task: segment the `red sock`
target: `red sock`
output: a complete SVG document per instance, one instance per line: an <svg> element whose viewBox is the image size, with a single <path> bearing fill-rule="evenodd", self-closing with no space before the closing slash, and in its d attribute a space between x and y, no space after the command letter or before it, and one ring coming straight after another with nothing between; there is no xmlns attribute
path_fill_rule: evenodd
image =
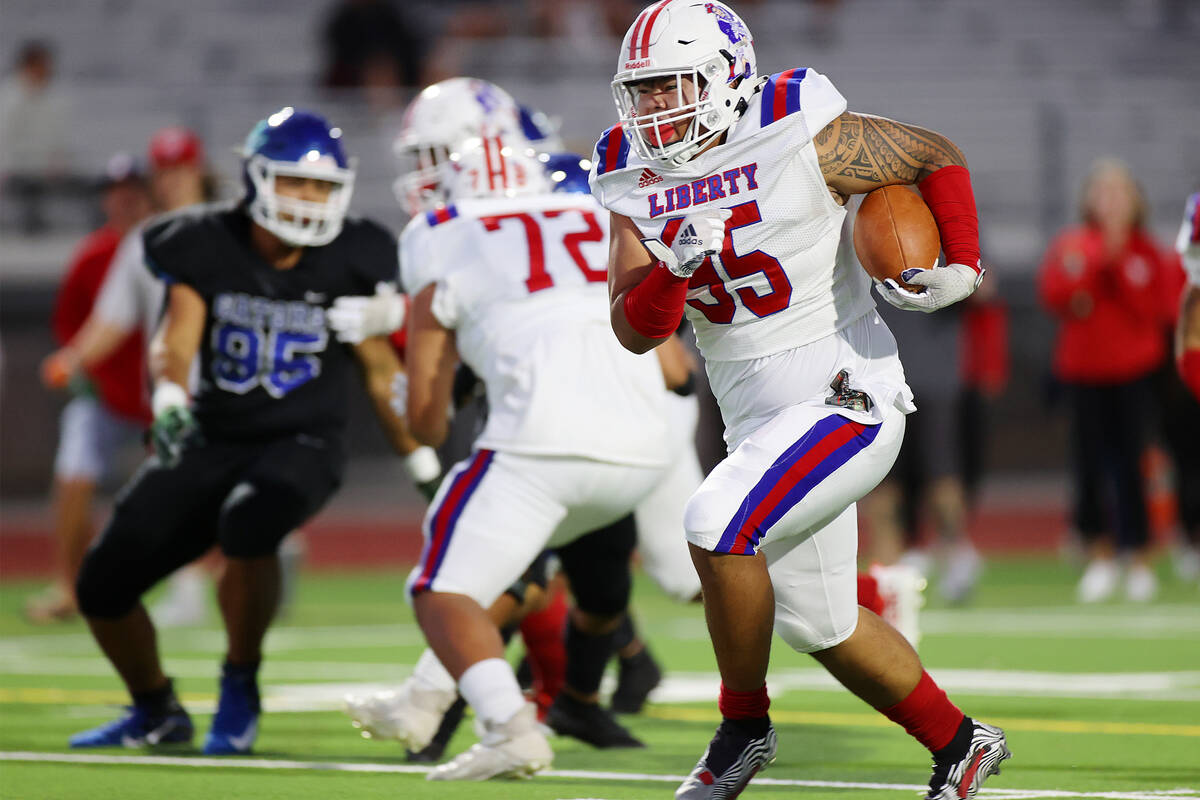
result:
<svg viewBox="0 0 1200 800"><path fill-rule="evenodd" d="M879 591L878 583L875 577L867 573L859 572L857 576L857 596L858 604L879 616L883 615L886 603Z"/></svg>
<svg viewBox="0 0 1200 800"><path fill-rule="evenodd" d="M520 629L534 679L535 700L541 713L544 705L546 709L565 683L566 663L565 634L568 610L565 592L560 589L555 594L547 607L541 611L529 615L521 622Z"/></svg>
<svg viewBox="0 0 1200 800"><path fill-rule="evenodd" d="M734 720L741 719L756 719L766 716L770 703L765 682L760 689L747 692L730 691L722 682L719 698L719 710L723 717Z"/></svg>
<svg viewBox="0 0 1200 800"><path fill-rule="evenodd" d="M932 752L940 750L950 743L965 715L948 698L946 694L927 673L923 672L921 679L912 692L901 702L891 707L878 710L894 722L904 727L906 731Z"/></svg>

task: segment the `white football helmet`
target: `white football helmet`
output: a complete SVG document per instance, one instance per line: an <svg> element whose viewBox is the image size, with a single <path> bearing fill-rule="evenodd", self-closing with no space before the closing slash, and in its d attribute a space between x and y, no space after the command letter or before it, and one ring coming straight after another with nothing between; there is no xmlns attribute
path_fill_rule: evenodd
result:
<svg viewBox="0 0 1200 800"><path fill-rule="evenodd" d="M476 78L456 77L426 87L406 108L401 131L393 145L394 152L400 163L400 174L393 187L398 200L412 216L447 202L447 193L441 182L441 167L447 164L451 152L460 148L467 141L493 135L520 135L519 107L508 93L494 84Z"/></svg>
<svg viewBox="0 0 1200 800"><path fill-rule="evenodd" d="M531 144L517 133L473 138L450 150L447 161L440 171L440 184L445 190L448 202L455 202L470 198L507 197L550 193L553 188L544 166Z"/></svg>
<svg viewBox="0 0 1200 800"><path fill-rule="evenodd" d="M642 10L623 39L612 89L620 120L640 158L659 162L666 168L682 165L713 139L731 127L742 115L758 84L756 62L751 34L742 20L725 3L696 0L662 0ZM675 78L677 99L675 107L656 113L638 116L636 84L646 79ZM665 128L690 119L689 127L679 140L663 144ZM694 86L695 101L686 103L683 91L686 82Z"/></svg>

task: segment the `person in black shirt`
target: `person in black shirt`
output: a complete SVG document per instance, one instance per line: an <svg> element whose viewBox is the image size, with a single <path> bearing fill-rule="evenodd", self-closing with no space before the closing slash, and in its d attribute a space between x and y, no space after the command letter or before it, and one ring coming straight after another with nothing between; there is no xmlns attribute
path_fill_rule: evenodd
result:
<svg viewBox="0 0 1200 800"><path fill-rule="evenodd" d="M194 206L151 222L143 232L147 265L169 284L164 316L151 348L154 423L151 432L155 452L117 499L113 516L85 559L76 587L81 612L133 697L133 707L122 719L72 737L72 747L137 746L190 742L194 729L159 661L154 628L139 598L156 582L217 544L228 561L217 592L228 639L218 708L203 749L208 754L246 753L254 743L260 709L257 675L263 638L277 607L279 588L278 543L317 511L340 486L346 457L343 438L347 420L347 375L356 361L381 423L396 450L411 457L422 452L391 407L391 385L401 366L387 339L378 336L347 346L326 329L326 311L339 296L364 294L398 277L397 250L393 236L375 223L346 217L355 173L342 148L340 131L315 114L285 108L259 123L248 137L244 156L245 197L237 204ZM197 354L201 375L191 398L186 387Z"/></svg>

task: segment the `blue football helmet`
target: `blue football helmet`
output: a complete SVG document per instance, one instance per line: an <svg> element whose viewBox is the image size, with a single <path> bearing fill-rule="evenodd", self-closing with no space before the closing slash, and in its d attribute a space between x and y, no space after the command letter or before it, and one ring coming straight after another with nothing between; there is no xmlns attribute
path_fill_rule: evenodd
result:
<svg viewBox="0 0 1200 800"><path fill-rule="evenodd" d="M521 130L525 137L534 148L541 152L557 152L563 150L564 146L559 134L560 123L543 112L521 104L518 109Z"/></svg>
<svg viewBox="0 0 1200 800"><path fill-rule="evenodd" d="M590 194L589 175L592 164L590 160L578 154L565 152L552 154L542 154L539 159L543 164L552 185L553 192L578 193Z"/></svg>
<svg viewBox="0 0 1200 800"><path fill-rule="evenodd" d="M252 220L292 246L322 246L334 240L341 231L352 193L355 175L353 162L347 159L341 142L342 132L317 114L286 107L256 124L246 139L243 151L243 175L246 186L246 205ZM279 193L275 182L278 175L318 179L333 185L325 202L315 202Z"/></svg>

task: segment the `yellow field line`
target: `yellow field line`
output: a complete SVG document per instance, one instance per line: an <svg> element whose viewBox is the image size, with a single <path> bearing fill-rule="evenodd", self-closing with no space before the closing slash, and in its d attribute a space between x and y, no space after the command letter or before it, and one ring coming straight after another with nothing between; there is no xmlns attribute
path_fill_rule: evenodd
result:
<svg viewBox="0 0 1200 800"><path fill-rule="evenodd" d="M1140 723L1009 718L995 718L988 716L987 722L998 725L1009 731L1129 735L1133 734L1167 736L1200 737L1200 725L1164 723ZM772 710L771 719L779 723L855 727L895 727L894 723L879 714ZM645 716L663 720L716 723L721 718L715 710L655 705L649 707L643 712Z"/></svg>
<svg viewBox="0 0 1200 800"><path fill-rule="evenodd" d="M1200 737L1200 725L1168 723L1117 722L989 717L987 721L1011 731L1053 733ZM0 703L27 704L127 704L130 700L125 692L117 690L34 688L0 689ZM895 727L893 723L881 715L870 713L793 711L778 710L771 713L772 719L780 723L851 727ZM645 716L661 720L716 723L720 720L716 710L660 705L652 705L643 712ZM214 694L186 694L181 699L186 703L215 702Z"/></svg>

